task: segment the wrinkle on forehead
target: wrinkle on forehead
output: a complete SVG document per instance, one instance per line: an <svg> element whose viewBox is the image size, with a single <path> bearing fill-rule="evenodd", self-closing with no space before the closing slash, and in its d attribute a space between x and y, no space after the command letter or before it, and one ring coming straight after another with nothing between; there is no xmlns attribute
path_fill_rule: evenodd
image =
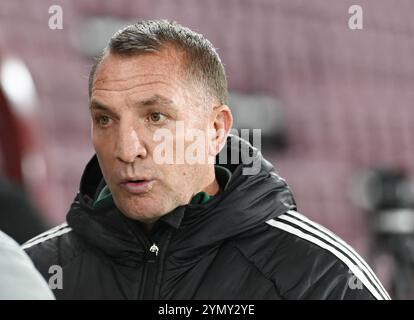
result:
<svg viewBox="0 0 414 320"><path fill-rule="evenodd" d="M157 73L159 74L154 73L154 74L145 75L145 74L132 75L132 76L121 79L115 79L105 80L107 81L115 82L122 81L128 81L133 80L139 78L146 78L150 76L151 77L157 77L157 76L161 77L165 77L165 74ZM98 83L104 81L106 81L103 79L99 79L99 77L98 76L95 82Z"/></svg>
<svg viewBox="0 0 414 320"><path fill-rule="evenodd" d="M172 86L166 82L162 81L155 81L143 83L131 84L130 81L125 80L129 86L123 86L120 88L115 88L111 86L110 85L112 81L106 81L102 80L100 84L97 83L96 86L93 87L93 91L119 91L117 92L124 91L128 91L136 88L148 86L151 86L159 84L167 86Z"/></svg>

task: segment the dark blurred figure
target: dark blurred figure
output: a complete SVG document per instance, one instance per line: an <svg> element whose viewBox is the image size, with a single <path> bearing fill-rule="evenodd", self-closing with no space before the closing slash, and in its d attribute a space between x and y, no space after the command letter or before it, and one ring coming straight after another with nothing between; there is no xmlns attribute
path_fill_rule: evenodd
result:
<svg viewBox="0 0 414 320"><path fill-rule="evenodd" d="M50 175L47 171L47 160L43 152L41 135L38 126L38 105L35 87L29 71L22 61L5 50L6 46L0 37L0 166L0 230L2 230L21 244L47 228L46 223L42 221L43 217L36 208L40 208L41 213L48 212L50 200L54 199L53 194L53 186L50 179ZM29 198L33 200L34 204L30 203Z"/></svg>
<svg viewBox="0 0 414 320"><path fill-rule="evenodd" d="M28 199L22 189L17 185L2 178L0 178L0 229L6 233L16 241L21 244L38 234L41 233L47 229L46 224L41 219L38 211Z"/></svg>
<svg viewBox="0 0 414 320"><path fill-rule="evenodd" d="M414 299L414 181L412 181L405 170L398 168L385 168L374 168L361 175L359 181L361 188L357 188L362 191L358 199L358 203L362 208L368 212L370 216L372 231L375 236L374 246L372 251L375 260L384 262L389 261L390 267L389 284L391 296L395 299Z"/></svg>

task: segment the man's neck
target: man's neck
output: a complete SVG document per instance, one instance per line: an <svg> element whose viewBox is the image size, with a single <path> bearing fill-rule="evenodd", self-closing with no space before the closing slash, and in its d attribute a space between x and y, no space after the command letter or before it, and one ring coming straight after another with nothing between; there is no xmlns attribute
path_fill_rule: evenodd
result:
<svg viewBox="0 0 414 320"><path fill-rule="evenodd" d="M213 196L217 194L219 192L220 188L216 178L214 176L214 180L203 189L202 192L206 192L208 195Z"/></svg>
<svg viewBox="0 0 414 320"><path fill-rule="evenodd" d="M213 196L219 193L220 189L220 187L215 175L215 172L212 178L212 181L208 183L206 187L201 190L200 192L204 192L208 194L209 196ZM147 222L143 223L144 228L148 235L150 233L152 229L155 222L156 221L152 222Z"/></svg>
<svg viewBox="0 0 414 320"><path fill-rule="evenodd" d="M211 166L208 171L208 177L209 177L206 181L206 182L204 186L199 192L204 192L208 194L209 196L213 196L217 194L220 190L220 187L218 182L216 178L215 170L215 166Z"/></svg>

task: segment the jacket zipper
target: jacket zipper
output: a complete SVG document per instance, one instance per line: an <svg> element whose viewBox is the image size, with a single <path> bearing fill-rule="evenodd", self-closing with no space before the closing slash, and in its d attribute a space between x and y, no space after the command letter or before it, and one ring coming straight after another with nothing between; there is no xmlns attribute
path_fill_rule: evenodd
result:
<svg viewBox="0 0 414 320"><path fill-rule="evenodd" d="M139 300L145 300L158 299L159 293L159 284L157 287L157 281L160 282L162 274L162 265L164 258L166 249L168 246L169 241L172 235L172 230L165 230L162 235L158 234L152 239L141 234L136 234L146 249L144 260L140 287L138 297Z"/></svg>
<svg viewBox="0 0 414 320"><path fill-rule="evenodd" d="M155 254L155 256L158 256L159 249L157 245L154 243L153 244L150 248L151 249L149 249L151 253Z"/></svg>
<svg viewBox="0 0 414 320"><path fill-rule="evenodd" d="M164 231L162 236L155 240L149 248L148 251L148 255L144 267L142 287L141 299L148 300L159 299L160 292L160 288L162 277L163 269L163 265L167 248L173 233L171 229Z"/></svg>
<svg viewBox="0 0 414 320"><path fill-rule="evenodd" d="M139 297L137 297L141 300L146 299L151 299L151 296L148 291L152 285L149 276L151 273L155 273L156 261L159 251L159 247L154 243L147 249L146 256L144 262L142 274L141 288Z"/></svg>
<svg viewBox="0 0 414 320"><path fill-rule="evenodd" d="M145 264L146 270L146 276L144 288L143 298L144 300L148 300L153 299L155 284L156 275L158 270L158 263L159 261L158 256L159 252L159 248L154 242L151 247L149 249L149 255L147 260Z"/></svg>

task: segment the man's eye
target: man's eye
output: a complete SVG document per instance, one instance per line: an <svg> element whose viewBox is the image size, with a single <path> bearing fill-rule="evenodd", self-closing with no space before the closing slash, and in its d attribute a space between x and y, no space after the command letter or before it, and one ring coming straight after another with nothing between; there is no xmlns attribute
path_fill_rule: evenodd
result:
<svg viewBox="0 0 414 320"><path fill-rule="evenodd" d="M157 112L155 112L150 114L150 121L153 123L160 123L166 120L167 118L164 114Z"/></svg>
<svg viewBox="0 0 414 320"><path fill-rule="evenodd" d="M106 116L99 116L97 119L98 124L102 126L107 126L110 122L110 117Z"/></svg>

